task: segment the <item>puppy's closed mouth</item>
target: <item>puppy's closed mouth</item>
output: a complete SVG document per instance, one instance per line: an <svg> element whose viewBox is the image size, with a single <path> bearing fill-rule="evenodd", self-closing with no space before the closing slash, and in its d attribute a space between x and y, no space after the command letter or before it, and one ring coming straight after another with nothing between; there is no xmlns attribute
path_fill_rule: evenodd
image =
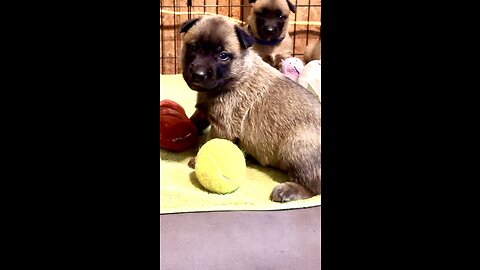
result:
<svg viewBox="0 0 480 270"><path fill-rule="evenodd" d="M190 82L189 85L191 89L196 91L199 92L204 92L209 91L215 89L218 85L217 83L211 84L207 84L199 82Z"/></svg>
<svg viewBox="0 0 480 270"><path fill-rule="evenodd" d="M184 76L185 80L190 88L195 91L200 92L204 92L212 90L218 87L219 83L217 81L211 80L197 81L193 79L191 74L185 74L184 72Z"/></svg>

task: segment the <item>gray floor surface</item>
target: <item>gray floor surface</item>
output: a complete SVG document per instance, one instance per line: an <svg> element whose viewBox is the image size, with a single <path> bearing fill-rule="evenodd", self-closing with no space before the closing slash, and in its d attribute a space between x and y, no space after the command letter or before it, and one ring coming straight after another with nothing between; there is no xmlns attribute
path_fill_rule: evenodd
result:
<svg viewBox="0 0 480 270"><path fill-rule="evenodd" d="M320 235L321 223L321 207L311 207L313 208L276 211L245 211L192 213L160 215L160 269L167 270L198 269L241 270L259 269L263 270L274 269L284 269L301 270L320 269L321 255Z"/></svg>

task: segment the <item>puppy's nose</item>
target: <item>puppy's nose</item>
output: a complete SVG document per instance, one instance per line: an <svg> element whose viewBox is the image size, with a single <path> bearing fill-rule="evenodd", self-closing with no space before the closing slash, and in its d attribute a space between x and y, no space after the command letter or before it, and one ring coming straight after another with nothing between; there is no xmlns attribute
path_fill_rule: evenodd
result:
<svg viewBox="0 0 480 270"><path fill-rule="evenodd" d="M271 32L275 31L274 30L274 27L270 25L267 25L266 27L266 31Z"/></svg>
<svg viewBox="0 0 480 270"><path fill-rule="evenodd" d="M206 67L200 66L193 68L193 72L192 76L194 81L198 82L202 81L206 79L208 75L208 71Z"/></svg>

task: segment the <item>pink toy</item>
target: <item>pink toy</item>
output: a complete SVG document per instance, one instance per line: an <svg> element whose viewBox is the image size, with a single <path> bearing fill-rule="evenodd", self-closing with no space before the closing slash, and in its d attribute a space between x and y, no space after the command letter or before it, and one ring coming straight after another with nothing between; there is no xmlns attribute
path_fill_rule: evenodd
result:
<svg viewBox="0 0 480 270"><path fill-rule="evenodd" d="M301 59L294 57L289 57L291 58L282 59L282 61L281 72L294 81L297 82L299 75L302 71L304 67L304 65Z"/></svg>

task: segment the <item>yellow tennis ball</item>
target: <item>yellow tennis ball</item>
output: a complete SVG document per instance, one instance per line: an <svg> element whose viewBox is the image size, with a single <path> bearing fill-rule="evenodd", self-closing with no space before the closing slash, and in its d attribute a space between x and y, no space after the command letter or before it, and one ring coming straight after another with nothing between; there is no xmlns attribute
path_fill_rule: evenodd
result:
<svg viewBox="0 0 480 270"><path fill-rule="evenodd" d="M242 180L245 176L246 172L246 163L244 154L235 144L228 140L222 139L212 139L205 143L200 149L196 157L195 168L195 173L198 180L204 188L212 192L222 194L231 193L238 189Z"/></svg>

